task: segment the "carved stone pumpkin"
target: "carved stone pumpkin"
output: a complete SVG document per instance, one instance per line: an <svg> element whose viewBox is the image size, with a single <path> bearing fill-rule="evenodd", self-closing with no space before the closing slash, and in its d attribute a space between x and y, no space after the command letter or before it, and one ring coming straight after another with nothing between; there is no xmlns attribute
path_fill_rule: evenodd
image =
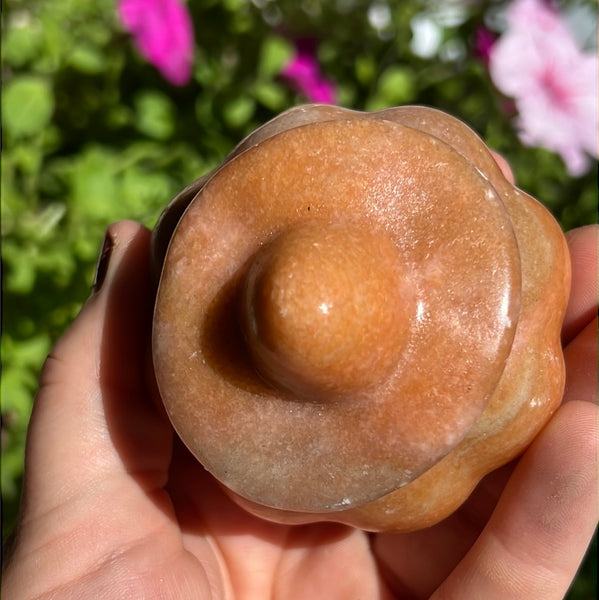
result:
<svg viewBox="0 0 599 600"><path fill-rule="evenodd" d="M340 521L368 530L408 531L432 525L457 509L484 475L519 455L544 425L562 399L564 377L560 330L569 290L569 259L562 231L544 207L506 180L484 143L460 121L432 108L406 106L368 114L319 104L290 109L246 138L218 168L189 186L169 206L154 231L155 264L160 277L153 328L154 373L172 425L189 449L235 500L251 512L279 522Z"/></svg>

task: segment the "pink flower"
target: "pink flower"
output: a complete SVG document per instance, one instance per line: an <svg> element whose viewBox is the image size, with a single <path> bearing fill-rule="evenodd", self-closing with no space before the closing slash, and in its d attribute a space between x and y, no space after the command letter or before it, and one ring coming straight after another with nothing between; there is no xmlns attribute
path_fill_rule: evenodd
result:
<svg viewBox="0 0 599 600"><path fill-rule="evenodd" d="M589 155L597 156L597 132L598 128L597 105L597 57L595 53L581 51L559 14L540 0L515 0L508 10L508 28L491 49L489 67L491 76L499 91L514 99L518 115L516 123L521 141L530 146L540 146L561 154L571 176L582 175L590 165Z"/></svg>
<svg viewBox="0 0 599 600"><path fill-rule="evenodd" d="M118 5L119 17L125 29L132 34L138 51L147 61L156 67L170 83L181 86L190 80L193 56L194 40L193 26L186 5L179 0L119 0Z"/></svg>
<svg viewBox="0 0 599 600"><path fill-rule="evenodd" d="M295 56L287 66L283 69L282 74L297 90L311 102L331 104L335 103L336 95L334 82L324 77L321 71L320 66L314 55L314 51L310 47L309 43L299 43L297 47L297 52Z"/></svg>

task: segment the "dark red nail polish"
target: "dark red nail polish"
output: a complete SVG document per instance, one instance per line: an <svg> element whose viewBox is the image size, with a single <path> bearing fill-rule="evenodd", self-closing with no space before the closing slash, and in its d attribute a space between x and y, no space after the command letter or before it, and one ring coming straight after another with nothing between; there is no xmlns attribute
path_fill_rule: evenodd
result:
<svg viewBox="0 0 599 600"><path fill-rule="evenodd" d="M108 268L110 259L114 245L114 240L108 231L105 236L97 264L92 288L92 292L95 293L99 292L104 282Z"/></svg>

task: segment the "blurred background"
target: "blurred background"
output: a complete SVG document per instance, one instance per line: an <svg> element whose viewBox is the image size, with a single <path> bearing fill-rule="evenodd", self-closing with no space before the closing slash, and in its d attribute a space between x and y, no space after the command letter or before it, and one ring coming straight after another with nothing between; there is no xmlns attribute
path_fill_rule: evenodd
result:
<svg viewBox="0 0 599 600"><path fill-rule="evenodd" d="M4 0L2 20L2 173L1 179L3 294L1 355L3 539L13 526L18 506L25 434L40 367L51 346L89 295L96 258L108 223L127 217L152 226L168 201L187 184L216 165L242 137L286 108L305 102L333 103L365 111L401 104L423 104L440 108L464 120L512 163L518 185L544 203L566 229L597 221L597 1L531 0L495 1L457 0L188 0ZM577 600L596 598L596 540L568 597Z"/></svg>

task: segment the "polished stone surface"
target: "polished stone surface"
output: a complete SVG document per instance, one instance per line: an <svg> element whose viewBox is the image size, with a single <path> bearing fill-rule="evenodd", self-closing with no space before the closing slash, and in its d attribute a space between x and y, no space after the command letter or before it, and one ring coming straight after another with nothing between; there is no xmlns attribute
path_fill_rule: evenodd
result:
<svg viewBox="0 0 599 600"><path fill-rule="evenodd" d="M156 271L161 273L154 323L153 350L155 371L163 402L177 432L200 461L250 511L285 523L332 519L372 530L411 530L438 522L459 506L484 474L516 457L544 425L561 400L564 374L559 334L569 288L569 257L560 227L542 206L508 182L481 140L461 122L438 111L420 107L402 107L368 114L327 106L308 106L289 110L244 140L218 170L186 188L167 211L155 230Z"/></svg>

